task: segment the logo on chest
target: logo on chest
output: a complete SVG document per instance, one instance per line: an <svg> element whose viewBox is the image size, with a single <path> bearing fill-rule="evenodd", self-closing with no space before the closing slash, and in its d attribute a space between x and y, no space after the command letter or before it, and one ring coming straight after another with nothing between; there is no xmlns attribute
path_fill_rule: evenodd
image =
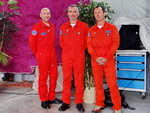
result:
<svg viewBox="0 0 150 113"><path fill-rule="evenodd" d="M93 36L92 34L91 38L95 38L97 34L97 32L93 32Z"/></svg>
<svg viewBox="0 0 150 113"><path fill-rule="evenodd" d="M80 33L82 32L77 32L78 35L82 34Z"/></svg>
<svg viewBox="0 0 150 113"><path fill-rule="evenodd" d="M46 35L47 33L46 32L42 32L41 35Z"/></svg>
<svg viewBox="0 0 150 113"><path fill-rule="evenodd" d="M111 35L112 31L108 30L105 31L107 37L109 37Z"/></svg>

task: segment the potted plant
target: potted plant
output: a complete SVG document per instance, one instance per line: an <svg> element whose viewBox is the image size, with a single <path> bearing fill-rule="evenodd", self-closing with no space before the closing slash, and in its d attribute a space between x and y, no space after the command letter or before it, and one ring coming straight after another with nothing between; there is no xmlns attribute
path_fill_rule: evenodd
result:
<svg viewBox="0 0 150 113"><path fill-rule="evenodd" d="M17 5L18 1L16 0L10 0L3 2L4 1L0 1L0 63L5 66L7 65L10 58L11 58L8 54L4 52L4 50L6 47L10 47L7 45L10 45L10 42L13 37L14 33L15 33L19 30L14 21L12 21L12 17L16 15L20 15L19 12L15 11L20 8Z"/></svg>
<svg viewBox="0 0 150 113"><path fill-rule="evenodd" d="M110 21L111 19L110 14L111 14L115 13L113 9L111 9L111 7L107 4L109 3L102 2L90 1L90 3L86 3L88 2L85 0L80 0L82 1L78 2L78 5L77 5L79 9L80 14L79 16L79 20L80 20L88 24L89 26L90 27L94 25L96 23L95 20L93 12L93 9L98 6L100 6L104 7L107 13L106 18L106 20ZM94 103L95 101L95 91L94 82L92 74L91 63L91 58L87 50L86 51L85 71L85 75L84 77L85 79L84 84L85 88L84 95L84 102L87 103Z"/></svg>

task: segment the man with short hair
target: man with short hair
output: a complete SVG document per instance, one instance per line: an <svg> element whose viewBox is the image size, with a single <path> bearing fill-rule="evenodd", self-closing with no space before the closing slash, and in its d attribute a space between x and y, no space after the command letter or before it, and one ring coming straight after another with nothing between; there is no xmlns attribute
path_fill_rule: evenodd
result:
<svg viewBox="0 0 150 113"><path fill-rule="evenodd" d="M61 107L59 109L60 111L64 111L70 108L71 84L72 79L72 75L74 75L74 82L76 90L75 97L76 109L77 107L78 111L85 111L83 105L82 106L83 101L84 85L84 73L85 57L85 53L86 45L88 30L88 26L86 23L82 22L77 19L79 15L79 11L77 6L73 4L68 7L68 12L67 14L69 18L69 21L65 23L61 26L60 35L60 45L62 48L62 61L63 79L63 86L62 97L63 103Z"/></svg>
<svg viewBox="0 0 150 113"><path fill-rule="evenodd" d="M96 25L92 26L89 30L89 32L87 42L88 52L90 53L91 57L92 71L94 79L96 92L96 100L95 105L97 105L93 108L92 113L99 113L104 107L104 100L105 98L103 86L103 75L105 76L107 84L110 90L111 99L113 104L114 104L113 108L115 113L121 113L121 99L120 94L118 89L116 73L115 61L114 60L114 55L119 46L120 40L119 33L115 25L109 23L105 21L106 12L104 8L102 7L96 7L94 10L94 16L96 20Z"/></svg>
<svg viewBox="0 0 150 113"><path fill-rule="evenodd" d="M29 43L30 47L36 58L38 63L39 72L38 91L41 102L41 104L42 108L46 109L50 109L50 104L59 104L63 102L55 97L56 93L55 91L57 78L58 76L57 64L56 55L54 44L55 36L55 28L53 24L49 22L49 21L51 17L51 13L49 9L47 8L42 8L40 13L41 21L34 25L34 27L33 27L29 37ZM49 76L49 87L47 84L47 80Z"/></svg>

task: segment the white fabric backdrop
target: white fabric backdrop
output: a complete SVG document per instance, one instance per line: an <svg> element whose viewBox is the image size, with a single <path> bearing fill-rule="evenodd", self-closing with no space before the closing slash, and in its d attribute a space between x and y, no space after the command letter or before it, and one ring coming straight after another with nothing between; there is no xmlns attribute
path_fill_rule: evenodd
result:
<svg viewBox="0 0 150 113"><path fill-rule="evenodd" d="M119 30L121 26L122 25L126 25L133 24L140 25L140 37L143 44L147 51L150 53L150 0L95 0L93 1L106 2L114 9L116 13L117 14L113 14L112 17L113 18L112 22L116 25Z"/></svg>

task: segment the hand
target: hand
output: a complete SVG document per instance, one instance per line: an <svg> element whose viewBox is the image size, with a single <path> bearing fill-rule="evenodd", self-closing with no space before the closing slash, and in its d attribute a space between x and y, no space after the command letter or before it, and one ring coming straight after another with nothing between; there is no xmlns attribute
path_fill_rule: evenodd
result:
<svg viewBox="0 0 150 113"><path fill-rule="evenodd" d="M100 64L102 60L102 57L97 57L96 60L97 63Z"/></svg>
<svg viewBox="0 0 150 113"><path fill-rule="evenodd" d="M97 65L105 65L107 61L108 60L103 57L99 57L95 59L97 60L95 61L99 64Z"/></svg>
<svg viewBox="0 0 150 113"><path fill-rule="evenodd" d="M104 65L106 64L107 60L107 59L103 57L101 61L101 64Z"/></svg>

